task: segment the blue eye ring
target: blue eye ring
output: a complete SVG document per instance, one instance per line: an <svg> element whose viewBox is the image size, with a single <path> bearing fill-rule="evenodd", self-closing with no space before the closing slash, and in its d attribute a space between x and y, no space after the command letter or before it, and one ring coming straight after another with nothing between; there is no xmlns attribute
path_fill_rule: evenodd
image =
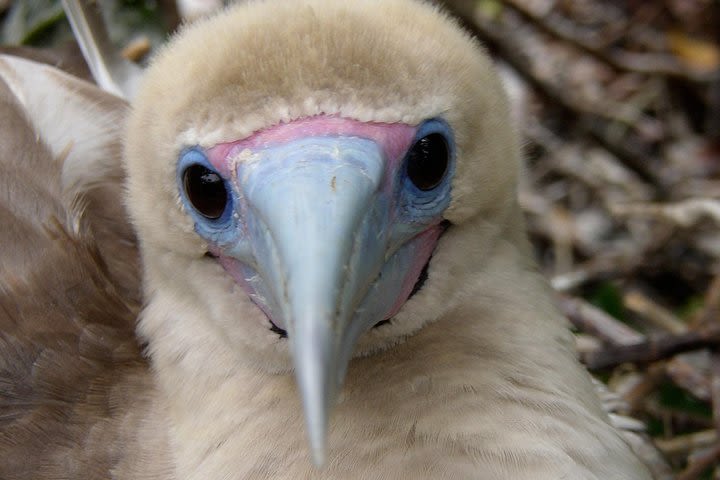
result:
<svg viewBox="0 0 720 480"><path fill-rule="evenodd" d="M228 182L212 165L199 147L190 147L181 152L177 170L177 181L183 205L193 218L196 224L196 228L216 233L229 227L232 222L233 201L231 187ZM194 188L197 192L193 193L193 185L189 184L189 174L193 177L190 181L195 182ZM206 180L198 185L198 178ZM203 198L202 195L210 195L210 198Z"/></svg>
<svg viewBox="0 0 720 480"><path fill-rule="evenodd" d="M442 212L448 207L450 202L451 180L454 174L455 158L455 145L452 130L445 120L439 118L435 118L426 121L419 126L413 143L405 157L401 170L399 200L398 206L404 222L424 224L435 221L442 216ZM417 178L417 169L413 173L413 167L410 163L416 160L417 148L424 148L428 147L418 144L429 137L436 145L420 153L434 155L441 154L443 158L428 158L422 160L429 162L438 162L438 165L428 165L428 170L420 173L430 175L423 178Z"/></svg>
<svg viewBox="0 0 720 480"><path fill-rule="evenodd" d="M433 190L441 184L447 172L450 161L450 152L447 140L443 134L438 132L432 132L417 139L406 155L405 162L405 173L407 177L419 190L426 191Z"/></svg>
<svg viewBox="0 0 720 480"><path fill-rule="evenodd" d="M200 164L194 164L187 167L183 173L183 188L190 202L198 213L210 220L216 220L220 218L225 210L227 205L228 194L221 177L216 173Z"/></svg>
<svg viewBox="0 0 720 480"><path fill-rule="evenodd" d="M403 174L418 191L427 192L435 189L442 184L451 172L454 161L454 140L451 128L443 119L432 119L425 122L419 127L414 140L404 159Z"/></svg>

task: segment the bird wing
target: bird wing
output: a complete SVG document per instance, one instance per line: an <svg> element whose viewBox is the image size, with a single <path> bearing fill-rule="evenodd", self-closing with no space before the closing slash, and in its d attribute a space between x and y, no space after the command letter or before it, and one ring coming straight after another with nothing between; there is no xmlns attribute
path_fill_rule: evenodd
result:
<svg viewBox="0 0 720 480"><path fill-rule="evenodd" d="M138 431L138 424L152 401L152 380L133 329L140 308L139 275L136 242L122 203L121 135L126 103L56 69L16 57L0 56L0 250L0 458L0 478L109 478L112 470L121 467Z"/></svg>

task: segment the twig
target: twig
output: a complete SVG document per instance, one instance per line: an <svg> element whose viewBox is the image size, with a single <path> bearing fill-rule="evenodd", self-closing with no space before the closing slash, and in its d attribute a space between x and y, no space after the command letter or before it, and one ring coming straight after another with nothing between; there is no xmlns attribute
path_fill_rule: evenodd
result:
<svg viewBox="0 0 720 480"><path fill-rule="evenodd" d="M711 392L709 376L706 369L692 363L686 355L679 355L670 360L666 365L666 373L674 383L686 390L699 399L706 401L711 401Z"/></svg>
<svg viewBox="0 0 720 480"><path fill-rule="evenodd" d="M475 14L474 2L468 2L464 0L452 0L444 2L486 43L494 47L508 64L524 77L536 90L573 116L579 117L579 123L595 140L620 159L630 169L644 180L658 186L665 184L652 166L658 163L648 151L644 151L627 138L622 141L610 137L604 127L607 123L596 109L573 100L562 90L534 74L528 60L521 55L522 49L512 41L508 32Z"/></svg>
<svg viewBox="0 0 720 480"><path fill-rule="evenodd" d="M623 298L623 303L625 307L660 328L674 334L678 334L688 331L687 325L671 312L667 309L652 300L638 290L631 290L624 293Z"/></svg>
<svg viewBox="0 0 720 480"><path fill-rule="evenodd" d="M695 480L700 478L705 471L720 460L720 444L716 444L701 454L690 460L688 467L677 476L676 480Z"/></svg>
<svg viewBox="0 0 720 480"><path fill-rule="evenodd" d="M679 353L715 346L720 342L720 327L715 327L699 331L692 331L676 335L665 335L650 339L644 342L631 345L621 345L609 346L601 350L585 354L581 358L589 369L596 370L611 368L627 362L642 363L648 363L667 358Z"/></svg>
<svg viewBox="0 0 720 480"><path fill-rule="evenodd" d="M622 398L628 403L631 412L635 412L639 411L642 405L648 397L665 378L664 366L661 361L648 367L646 374L642 376L640 380L628 390L622 394Z"/></svg>
<svg viewBox="0 0 720 480"><path fill-rule="evenodd" d="M633 345L646 343L646 337L617 320L603 311L580 299L565 296L561 296L558 301L560 308L576 327L585 332L592 333L609 342L617 346L624 346L629 347Z"/></svg>
<svg viewBox="0 0 720 480"><path fill-rule="evenodd" d="M717 324L720 317L720 274L714 277L705 293L702 309L695 313L690 320L690 324L694 326L713 325Z"/></svg>
<svg viewBox="0 0 720 480"><path fill-rule="evenodd" d="M713 421L716 433L720 439L720 354L712 351L710 364L711 376L710 385L713 415Z"/></svg>
<svg viewBox="0 0 720 480"><path fill-rule="evenodd" d="M674 203L662 204L638 204L616 205L611 206L611 210L613 214L624 217L633 216L649 216L657 218L661 218L672 222L681 227L688 228L706 217L714 221L715 223L720 224L720 200L705 198L693 198Z"/></svg>
<svg viewBox="0 0 720 480"><path fill-rule="evenodd" d="M659 438L655 439L655 444L665 455L672 456L686 455L690 451L706 448L715 444L718 439L717 432L713 429L709 429L689 434L681 435L671 438Z"/></svg>
<svg viewBox="0 0 720 480"><path fill-rule="evenodd" d="M567 22L563 23L555 21L548 17L541 17L523 5L513 0L504 0L504 4L509 6L527 20L533 23L543 31L558 39L571 44L594 57L618 70L646 74L685 78L698 82L709 82L716 78L713 72L709 73L694 71L686 68L670 55L660 54L638 53L617 49L611 52L606 51L602 45L596 45L587 40L587 35L575 33Z"/></svg>
<svg viewBox="0 0 720 480"><path fill-rule="evenodd" d="M569 291L591 281L602 279L608 279L621 277L629 275L635 270L642 261L643 257L639 252L633 254L617 252L609 252L601 254L595 256L583 263L575 265L574 270L564 273L552 276L550 281L554 289L560 292L564 292Z"/></svg>

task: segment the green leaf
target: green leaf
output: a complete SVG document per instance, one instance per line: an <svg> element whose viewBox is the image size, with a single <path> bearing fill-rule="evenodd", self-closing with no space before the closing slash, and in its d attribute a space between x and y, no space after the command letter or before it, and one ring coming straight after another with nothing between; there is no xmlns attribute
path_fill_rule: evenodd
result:
<svg viewBox="0 0 720 480"><path fill-rule="evenodd" d="M692 316L703 308L704 304L704 298L700 295L696 295L688 298L683 305L679 308L677 313L679 317L686 320L691 318Z"/></svg>
<svg viewBox="0 0 720 480"><path fill-rule="evenodd" d="M55 35L63 36L69 34L69 28L58 30L58 26L63 23L64 13L59 0L26 0L14 2L2 26L2 43L40 45L54 42Z"/></svg>
<svg viewBox="0 0 720 480"><path fill-rule="evenodd" d="M684 412L690 414L712 419L712 408L705 402L698 399L685 390L670 382L665 382L660 387L658 391L660 404L666 407Z"/></svg>
<svg viewBox="0 0 720 480"><path fill-rule="evenodd" d="M502 12L503 8L502 2L498 0L478 0L476 6L477 10L481 16L487 19L492 20L497 19Z"/></svg>
<svg viewBox="0 0 720 480"><path fill-rule="evenodd" d="M625 311L621 291L617 286L610 282L602 282L589 294L587 298L589 302L617 319L625 320Z"/></svg>

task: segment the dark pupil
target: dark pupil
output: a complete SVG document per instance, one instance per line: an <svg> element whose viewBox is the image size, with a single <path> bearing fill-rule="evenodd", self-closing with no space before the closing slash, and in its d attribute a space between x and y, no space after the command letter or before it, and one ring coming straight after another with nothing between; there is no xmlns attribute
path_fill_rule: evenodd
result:
<svg viewBox="0 0 720 480"><path fill-rule="evenodd" d="M418 189L425 191L430 190L438 186L443 179L448 166L449 156L448 147L444 137L438 133L433 133L422 138L415 143L408 154L407 167L407 174L409 178Z"/></svg>
<svg viewBox="0 0 720 480"><path fill-rule="evenodd" d="M201 165L192 165L185 170L184 175L184 186L188 199L196 210L204 216L211 219L216 219L220 217L225 209L227 201L227 192L224 183L218 174Z"/></svg>

